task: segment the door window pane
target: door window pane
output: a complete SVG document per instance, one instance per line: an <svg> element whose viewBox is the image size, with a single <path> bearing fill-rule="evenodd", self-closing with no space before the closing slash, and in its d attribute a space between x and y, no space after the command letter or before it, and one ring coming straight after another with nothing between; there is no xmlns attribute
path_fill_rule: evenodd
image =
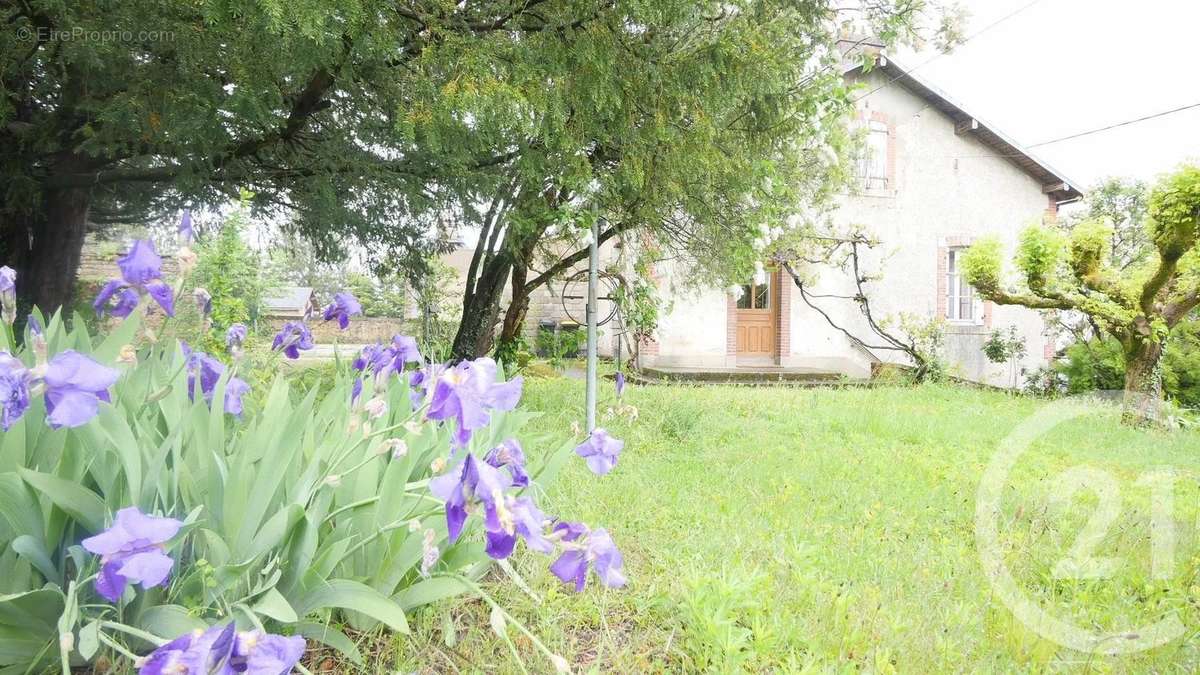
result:
<svg viewBox="0 0 1200 675"><path fill-rule="evenodd" d="M755 284L754 304L754 308L759 309L765 309L769 308L769 281L765 284L759 285Z"/></svg>
<svg viewBox="0 0 1200 675"><path fill-rule="evenodd" d="M752 285L743 285L741 293L737 300L737 309L752 309L753 289Z"/></svg>

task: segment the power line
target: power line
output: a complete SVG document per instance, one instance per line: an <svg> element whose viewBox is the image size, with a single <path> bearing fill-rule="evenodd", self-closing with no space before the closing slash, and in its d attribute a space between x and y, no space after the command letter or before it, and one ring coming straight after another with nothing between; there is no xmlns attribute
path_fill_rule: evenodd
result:
<svg viewBox="0 0 1200 675"><path fill-rule="evenodd" d="M1200 108L1199 102L1108 125L1103 127L1080 132L1022 147L1029 149L1058 143L1111 130L1162 117L1191 109ZM958 159L976 159L1012 158L1026 156L1025 151L1015 153L993 153L974 155L939 155L943 157Z"/></svg>
<svg viewBox="0 0 1200 675"><path fill-rule="evenodd" d="M1074 139L1122 127L1162 117L1179 112L1200 107L1200 102L1195 103L1121 122L1098 128L1076 133L1070 135L1033 144L1025 147L1030 149Z"/></svg>

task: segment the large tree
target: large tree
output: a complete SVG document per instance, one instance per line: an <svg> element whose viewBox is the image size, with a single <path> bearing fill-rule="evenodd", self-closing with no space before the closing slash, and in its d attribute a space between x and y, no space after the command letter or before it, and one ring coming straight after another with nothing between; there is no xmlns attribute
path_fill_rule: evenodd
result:
<svg viewBox="0 0 1200 675"><path fill-rule="evenodd" d="M491 349L506 284L511 296L501 329L502 342L518 335L531 293L587 258L585 229L600 217L602 243L620 236L627 244L687 263L692 278L712 285L748 275L755 260L801 206L821 204L835 192L844 176L838 157L850 154L844 123L849 101L836 42L848 14L887 38L911 37L914 24L933 3L903 1L862 3L743 1L714 5L683 0L617 2L602 8L586 28L569 34L518 35L511 42L511 53L456 68L439 116L459 115L486 133L521 149L521 156L497 173L490 191L462 194L459 215L480 230L463 297L463 316L453 346L454 358L470 358Z"/></svg>
<svg viewBox="0 0 1200 675"><path fill-rule="evenodd" d="M1112 223L1100 220L1085 220L1074 225L1066 236L1050 225L1032 225L1022 233L1015 261L1023 284L1011 289L1004 281L1001 243L993 238L973 245L964 261L966 278L986 300L1035 308L1077 311L1091 318L1100 329L1121 343L1125 364L1126 418L1131 421L1143 422L1153 414L1152 405L1162 397L1160 361L1172 330L1200 304L1200 251L1196 250L1200 233L1200 168L1188 166L1162 178L1150 193L1146 235L1154 251L1143 263L1134 262L1123 268L1114 262L1112 251L1114 232Z"/></svg>
<svg viewBox="0 0 1200 675"><path fill-rule="evenodd" d="M0 202L0 258L20 271L23 300L51 308L68 300L87 226L144 221L174 213L185 204L219 204L235 198L240 187L254 191L256 207L287 216L292 228L310 237L326 255L355 240L395 267L419 266L442 207L427 186L435 176L442 186L469 191L471 181L510 161L518 149L462 134L456 126L439 138L412 136L413 121L426 107L439 64L485 52L491 42L586 23L596 3L567 0L446 2L350 0L301 3L261 0L73 2L22 0L0 5L6 28L0 39L0 175L5 187Z"/></svg>

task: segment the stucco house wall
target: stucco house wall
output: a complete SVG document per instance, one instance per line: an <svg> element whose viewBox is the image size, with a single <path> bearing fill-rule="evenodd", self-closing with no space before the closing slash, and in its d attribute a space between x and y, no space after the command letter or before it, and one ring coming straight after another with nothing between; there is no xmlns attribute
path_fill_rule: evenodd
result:
<svg viewBox="0 0 1200 675"><path fill-rule="evenodd" d="M914 92L891 81L893 77L879 69L866 74L853 70L847 77L871 93L859 102L858 118L888 125L887 189L857 190L842 197L834 218L836 224L865 226L883 244L863 255L864 271L883 275L866 286L876 319L907 314L927 320L946 316L946 265L948 248L966 247L984 236L997 235L1011 251L1023 226L1055 215L1057 199L1045 191L1045 182L963 129L956 129L956 120ZM676 294L658 329L657 340L642 351L646 365L710 367L739 365L734 342L735 322L731 298L723 289ZM996 306L977 300L973 322L947 322L944 355L954 375L999 386L1013 385L1008 364L991 364L981 351L992 330L1015 326L1028 348L1017 369L1028 372L1046 363L1054 345L1039 313L1024 308ZM864 350L807 305L785 273L780 283L791 291L784 303L778 365L832 370L854 377L867 377L879 361L905 363L902 353L881 350ZM853 296L857 291L850 273L830 266L817 266L803 272L817 280L807 287L813 295ZM869 343L873 337L857 305L848 299L813 299L838 324ZM666 287L678 270L659 270Z"/></svg>

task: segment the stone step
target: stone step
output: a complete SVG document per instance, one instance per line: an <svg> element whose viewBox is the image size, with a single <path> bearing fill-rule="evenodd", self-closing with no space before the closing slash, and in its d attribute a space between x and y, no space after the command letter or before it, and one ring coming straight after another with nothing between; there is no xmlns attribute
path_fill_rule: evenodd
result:
<svg viewBox="0 0 1200 675"><path fill-rule="evenodd" d="M642 384L667 384L752 385L777 385L801 387L866 386L871 384L870 379L850 378L840 373L800 368L716 368L710 369L688 368L645 367L640 372L630 373L631 379Z"/></svg>

